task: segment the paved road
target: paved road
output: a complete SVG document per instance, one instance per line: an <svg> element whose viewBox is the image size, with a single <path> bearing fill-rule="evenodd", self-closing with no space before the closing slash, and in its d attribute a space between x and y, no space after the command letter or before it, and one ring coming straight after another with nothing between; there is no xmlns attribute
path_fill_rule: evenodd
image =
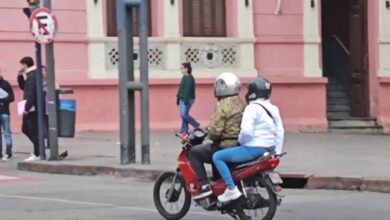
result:
<svg viewBox="0 0 390 220"><path fill-rule="evenodd" d="M359 135L337 134L287 134L284 146L284 150L288 152L287 156L283 158L278 168L279 172L286 173L301 174L330 177L335 176L390 180L390 173L388 169L390 162L387 155L390 155L390 135ZM151 165L146 165L134 164L127 166L120 166L118 138L119 136L118 132L86 132L77 134L75 138L60 138L60 151L69 150L69 157L65 160L57 163L60 164L98 166L102 166L126 168L136 168L144 170L150 169L163 170L174 170L177 166L176 159L180 151L180 140L173 136L173 132L152 132L150 142ZM32 151L32 145L24 135L17 133L14 137L14 152L28 153ZM138 139L141 135L137 135L137 146L136 151L137 161L140 162L140 142ZM30 155L24 154L15 159L21 161ZM52 164L57 162L49 162Z"/></svg>
<svg viewBox="0 0 390 220"><path fill-rule="evenodd" d="M152 199L152 191L153 183L136 181L128 178L117 178L105 176L88 177L44 174L15 171L12 165L0 163L0 219L13 220L39 220L43 219L64 220L121 220L136 219L153 220L162 219L155 210ZM333 219L360 220L371 219L382 220L389 219L390 195L386 194L339 191L329 191L285 190L284 193L286 197L275 218L279 220L305 220L322 219L326 220ZM222 216L215 212L206 212L196 207L192 207L185 219L190 220L207 219L230 219L226 216Z"/></svg>

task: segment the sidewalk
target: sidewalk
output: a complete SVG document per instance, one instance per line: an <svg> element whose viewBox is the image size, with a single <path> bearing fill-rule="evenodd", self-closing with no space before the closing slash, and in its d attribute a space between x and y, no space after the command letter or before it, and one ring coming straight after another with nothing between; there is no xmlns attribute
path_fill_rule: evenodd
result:
<svg viewBox="0 0 390 220"><path fill-rule="evenodd" d="M386 192L390 192L390 174L389 170L390 164L390 136L378 135L323 134L287 134L285 142L284 149L288 154L282 160L278 169L283 176L297 178L307 178L306 187L312 188L353 189ZM176 161L177 156L181 149L179 139L169 132L152 132L150 136L151 165L140 164L140 147L136 146L137 164L120 165L119 152L119 133L101 133L89 132L87 133L78 133L74 139L60 139L60 151L69 150L69 157L62 161L37 161L28 163L18 162L18 169L41 172L87 175L94 175L103 174L151 179L155 178L163 171L174 171L177 166ZM22 161L32 149L31 145L23 135L18 134L14 136L16 158L14 160ZM139 146L139 134L136 142Z"/></svg>

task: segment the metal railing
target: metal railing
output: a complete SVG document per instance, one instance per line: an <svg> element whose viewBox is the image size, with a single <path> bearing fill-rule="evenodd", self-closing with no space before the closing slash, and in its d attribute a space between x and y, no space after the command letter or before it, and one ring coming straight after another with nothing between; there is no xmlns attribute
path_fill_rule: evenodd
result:
<svg viewBox="0 0 390 220"><path fill-rule="evenodd" d="M331 80L335 80L346 87L347 91L349 90L350 82L351 58L351 54L347 48L340 39L340 38L334 35L329 38L323 38L323 51L324 49L323 58L323 63L324 75Z"/></svg>

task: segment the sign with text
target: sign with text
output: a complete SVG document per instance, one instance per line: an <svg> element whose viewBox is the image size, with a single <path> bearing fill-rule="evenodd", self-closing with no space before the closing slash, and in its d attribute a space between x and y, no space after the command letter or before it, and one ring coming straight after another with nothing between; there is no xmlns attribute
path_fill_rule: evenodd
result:
<svg viewBox="0 0 390 220"><path fill-rule="evenodd" d="M32 34L33 34L35 41L39 43L44 44L52 43L54 39L54 37L58 28L57 23L55 16L51 13L49 9L43 8L42 8L35 9L30 18L30 29Z"/></svg>

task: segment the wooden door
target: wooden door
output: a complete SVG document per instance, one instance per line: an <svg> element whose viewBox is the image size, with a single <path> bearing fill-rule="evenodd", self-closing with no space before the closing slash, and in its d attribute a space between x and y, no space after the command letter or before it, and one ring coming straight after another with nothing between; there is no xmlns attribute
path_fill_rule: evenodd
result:
<svg viewBox="0 0 390 220"><path fill-rule="evenodd" d="M351 79L350 83L351 105L351 115L355 117L368 117L369 115L368 69L368 53L367 20L367 0L351 0L350 15L350 43L351 65Z"/></svg>

